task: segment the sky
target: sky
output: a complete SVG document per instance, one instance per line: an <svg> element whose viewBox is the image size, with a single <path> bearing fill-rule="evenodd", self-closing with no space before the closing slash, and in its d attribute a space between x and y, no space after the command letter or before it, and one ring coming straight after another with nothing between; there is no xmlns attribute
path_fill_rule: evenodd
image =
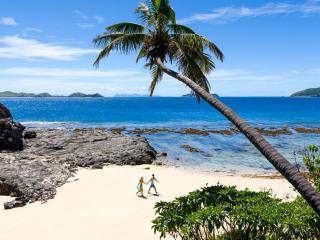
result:
<svg viewBox="0 0 320 240"><path fill-rule="evenodd" d="M102 0L60 0L50 1L28 0L1 0L0 9L0 91L30 92L34 93L47 92L60 95L79 91L86 93L100 93L107 97L117 94L147 94L150 81L150 75L147 69L143 67L143 62L136 64L134 54L126 55L112 54L100 64L99 70L93 67L93 63L99 51L92 43L93 38L104 31L106 26L120 22L140 22L134 11L141 1L129 0L106 1ZM187 25L219 46L226 58L223 63L216 61L216 70L208 76L212 87L211 91L222 96L287 96L296 91L313 87L320 87L320 0L289 1L235 0L171 0L171 4L176 12L178 22ZM154 94L161 96L178 96L189 93L188 89L176 80L166 76L158 86Z"/></svg>

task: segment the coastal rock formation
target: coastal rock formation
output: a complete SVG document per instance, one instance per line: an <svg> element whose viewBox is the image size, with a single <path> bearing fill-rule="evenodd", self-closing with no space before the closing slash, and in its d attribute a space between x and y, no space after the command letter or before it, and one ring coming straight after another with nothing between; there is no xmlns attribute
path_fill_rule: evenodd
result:
<svg viewBox="0 0 320 240"><path fill-rule="evenodd" d="M36 131L37 138L25 139L25 148L23 151L14 153L0 153L0 157L7 158L13 158L17 160L26 159L28 160L41 159L45 161L63 164L67 164L74 168L81 167L103 166L108 164L129 165L150 164L156 157L156 151L152 148L144 137L135 137L118 134L113 133L104 129L77 129L73 130L59 129L52 129L44 130L45 129Z"/></svg>
<svg viewBox="0 0 320 240"><path fill-rule="evenodd" d="M13 201L5 204L5 208L9 208L22 206L29 202L33 202L39 200L44 201L53 197L56 192L56 188L64 184L67 180L78 167L89 167L97 169L109 164L128 165L151 164L156 158L156 152L143 137L136 137L126 136L108 131L104 129L78 129L72 130L52 129L46 130L36 130L36 138L29 138L25 139L25 147L23 151L15 152L0 152L0 195L9 195L17 198Z"/></svg>
<svg viewBox="0 0 320 240"><path fill-rule="evenodd" d="M24 139L30 139L38 137L37 136L36 132L34 131L26 131L24 134Z"/></svg>
<svg viewBox="0 0 320 240"><path fill-rule="evenodd" d="M0 195L7 195L15 198L15 200L4 204L5 209L11 209L11 208L24 206L27 202L34 202L38 200L44 201L54 197L56 193L56 188L66 183L67 179L73 175L67 166L47 162L36 160L31 161L23 160L17 160L1 159L0 170Z"/></svg>
<svg viewBox="0 0 320 240"><path fill-rule="evenodd" d="M212 157L213 155L209 153L207 153L203 151L202 150L192 146L185 144L180 146L182 147L180 148L182 148L186 151L193 153L200 153L202 156L207 157Z"/></svg>
<svg viewBox="0 0 320 240"><path fill-rule="evenodd" d="M257 128L257 131L261 134L267 136L272 136L287 135L291 135L292 133L289 129L285 127L286 128L275 128L267 129L261 128Z"/></svg>
<svg viewBox="0 0 320 240"><path fill-rule="evenodd" d="M19 123L15 122L12 120L12 116L9 110L2 104L0 104L0 150L18 151L23 149L23 136L22 134L24 130L24 126L23 126Z"/></svg>
<svg viewBox="0 0 320 240"><path fill-rule="evenodd" d="M320 128L305 128L301 127L299 128L295 128L295 130L297 133L312 134L320 134Z"/></svg>
<svg viewBox="0 0 320 240"><path fill-rule="evenodd" d="M8 118L12 118L12 116L10 112L4 105L0 103L0 119Z"/></svg>
<svg viewBox="0 0 320 240"><path fill-rule="evenodd" d="M190 152L203 153L203 151L197 148L193 147L189 145L185 145L187 144L180 146L187 151Z"/></svg>
<svg viewBox="0 0 320 240"><path fill-rule="evenodd" d="M131 130L127 130L124 128L123 128L112 129L115 131L121 131L121 132L125 131L129 133L130 134L154 134L167 132L168 133L175 133L180 134L191 135L208 136L211 134L218 134L228 136L240 133L238 129L234 128L218 129L206 129L184 128L180 129L168 128L148 128L144 129L138 128ZM264 128L256 128L257 131L261 134L267 136L292 135L291 134L293 133L286 127L282 127L284 128L272 128L268 129Z"/></svg>

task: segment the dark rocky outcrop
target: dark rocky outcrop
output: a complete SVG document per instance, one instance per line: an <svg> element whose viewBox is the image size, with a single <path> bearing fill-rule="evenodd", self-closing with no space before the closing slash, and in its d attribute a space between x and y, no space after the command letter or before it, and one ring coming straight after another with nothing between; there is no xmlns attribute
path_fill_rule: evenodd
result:
<svg viewBox="0 0 320 240"><path fill-rule="evenodd" d="M224 135L228 136L241 133L237 129L233 128L219 129L206 129L184 128L180 129L168 128L148 128L144 129L140 128L137 128L132 130L128 130L126 131L130 134L151 134L166 133L164 132L171 133L175 133L180 134L191 135L208 136L211 134L217 134ZM293 133L286 127L282 128L272 128L268 129L264 128L256 128L257 131L263 135L268 136L289 135ZM121 132L127 130L125 129L121 129Z"/></svg>
<svg viewBox="0 0 320 240"><path fill-rule="evenodd" d="M0 119L8 118L12 118L12 116L10 112L4 105L0 103Z"/></svg>
<svg viewBox="0 0 320 240"><path fill-rule="evenodd" d="M0 103L0 151L3 150L15 151L22 150L23 148L23 133L24 127L20 123L16 122L13 121L12 116L10 112L4 105Z"/></svg>
<svg viewBox="0 0 320 240"><path fill-rule="evenodd" d="M295 128L295 130L297 133L312 134L320 134L320 128L305 128L301 127L299 128Z"/></svg>
<svg viewBox="0 0 320 240"><path fill-rule="evenodd" d="M24 139L30 139L38 137L37 136L36 131L26 131L24 134Z"/></svg>
<svg viewBox="0 0 320 240"><path fill-rule="evenodd" d="M185 144L180 146L182 147L180 148L182 148L186 151L193 153L200 153L202 156L207 157L213 157L213 155L209 153L207 153L202 150L192 146Z"/></svg>
<svg viewBox="0 0 320 240"><path fill-rule="evenodd" d="M8 118L4 119L0 119L0 151L2 150L17 151L21 151L23 148L23 134L24 126L23 126L19 123L12 121L12 119Z"/></svg>
<svg viewBox="0 0 320 240"><path fill-rule="evenodd" d="M257 128L257 131L261 134L267 136L272 136L287 135L291 135L292 133L289 129L285 127L286 128L273 128L269 129L261 128Z"/></svg>
<svg viewBox="0 0 320 240"><path fill-rule="evenodd" d="M128 165L151 164L156 158L156 152L143 137L136 137L126 136L101 129L78 129L72 130L52 129L44 130L36 130L37 138L29 138L25 139L25 147L23 151L15 152L0 152L0 195L9 195L17 198L13 201L5 204L5 208L9 208L22 206L29 202L33 202L39 200L44 201L53 197L56 192L56 188L64 184L67 180L78 167L88 167L96 169L100 169L109 164L124 165Z"/></svg>
<svg viewBox="0 0 320 240"><path fill-rule="evenodd" d="M187 151L190 152L195 153L193 152L199 153L203 153L203 151L197 148L193 147L189 145L185 145L187 144L180 146Z"/></svg>
<svg viewBox="0 0 320 240"><path fill-rule="evenodd" d="M70 170L67 166L47 162L38 160L29 161L25 160L17 160L1 159L0 170L0 195L7 195L15 198L15 200L4 204L5 209L24 206L27 202L34 202L38 200L44 201L54 197L56 193L56 188L64 184L72 174Z"/></svg>

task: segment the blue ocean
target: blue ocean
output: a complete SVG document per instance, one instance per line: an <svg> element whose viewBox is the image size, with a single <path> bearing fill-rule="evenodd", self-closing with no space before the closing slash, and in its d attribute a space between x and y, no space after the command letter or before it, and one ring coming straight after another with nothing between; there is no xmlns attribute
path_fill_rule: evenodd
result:
<svg viewBox="0 0 320 240"><path fill-rule="evenodd" d="M9 107L16 120L29 127L42 128L111 127L124 127L128 129L141 128L166 128L225 129L233 126L221 114L204 102L197 103L195 99L190 97L142 97L140 98L0 98L0 101ZM219 134L212 134L208 136L190 135L166 132L161 132L154 134L146 134L145 136L157 151L168 153L167 161L175 165L196 167L214 170L231 172L238 171L246 172L259 171L273 171L272 167L250 143L242 134L227 136ZM293 135L282 135L271 137L266 137L278 150L294 163L301 163L301 155L306 147L310 144L320 144L320 134L304 134L295 132L294 128L298 127L313 128L320 128L320 98L256 97L221 97L222 101L232 108L241 116L253 125L262 128L278 128L287 127L292 130ZM202 153L196 152L192 153L185 150L181 145L189 145L201 150Z"/></svg>

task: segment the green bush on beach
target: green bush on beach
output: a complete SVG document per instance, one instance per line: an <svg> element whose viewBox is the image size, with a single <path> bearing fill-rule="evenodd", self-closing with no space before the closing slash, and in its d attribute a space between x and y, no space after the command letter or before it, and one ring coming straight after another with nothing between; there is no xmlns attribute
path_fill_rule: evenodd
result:
<svg viewBox="0 0 320 240"><path fill-rule="evenodd" d="M317 190L318 191L320 192L320 151L318 146L314 145L310 145L307 149L306 152L303 157L304 164L308 171L306 174L305 173L307 180L308 178L310 182L313 183Z"/></svg>
<svg viewBox="0 0 320 240"><path fill-rule="evenodd" d="M305 201L302 197L298 197L293 201L286 201L273 197L271 192L254 192L247 190L239 191L234 187L228 187L220 185L206 187L190 193L186 196L177 198L171 202L159 202L155 206L157 216L153 223L154 233L159 232L161 237L165 237L170 234L174 239L189 240L197 239L202 240L244 240L248 239L273 240L292 239L303 240L307 239L312 240L316 240L320 239L320 218ZM306 169L305 176L320 192L320 149L315 145L311 145L307 148L303 157L303 161Z"/></svg>
<svg viewBox="0 0 320 240"><path fill-rule="evenodd" d="M155 206L157 216L153 223L154 232L160 233L161 238L171 235L175 239L192 240L197 239L201 240L226 239L234 240L255 239L309 239L311 240L320 239L320 218L308 205L300 196L292 202L285 202L272 196L270 192L254 192L247 190L239 191L232 187L216 185L192 192L185 196L177 198L171 202L159 202Z"/></svg>

